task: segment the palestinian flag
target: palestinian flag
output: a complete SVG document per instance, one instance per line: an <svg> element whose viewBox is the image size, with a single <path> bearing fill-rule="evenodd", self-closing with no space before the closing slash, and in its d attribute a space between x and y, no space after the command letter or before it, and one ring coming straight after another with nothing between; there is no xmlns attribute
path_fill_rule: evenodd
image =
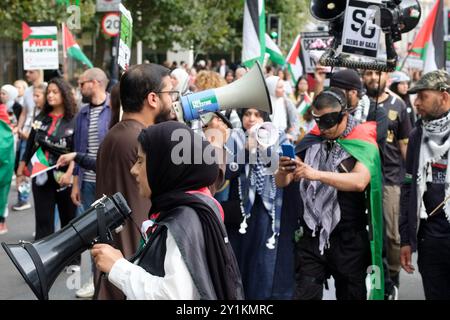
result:
<svg viewBox="0 0 450 320"><path fill-rule="evenodd" d="M445 64L444 37L443 10L444 2L443 0L437 0L432 9L418 33L416 38L412 44L410 50L411 55L420 57L424 62L424 73L444 68Z"/></svg>
<svg viewBox="0 0 450 320"><path fill-rule="evenodd" d="M265 11L264 0L246 0L244 8L243 31L243 38L242 61L246 67L251 68L256 61L259 61L262 66L266 52L265 36L266 34Z"/></svg>
<svg viewBox="0 0 450 320"><path fill-rule="evenodd" d="M370 276L370 285L369 300L384 300L384 276L382 258L383 231L382 191L381 161L378 146L376 140L376 122L367 122L357 126L344 138L336 140L340 146L368 169L371 176L370 186L367 191L367 195L369 200L369 211L370 215L369 222L369 234L372 264L372 273ZM296 149L297 154L313 144L322 142L317 124L311 131L301 142Z"/></svg>
<svg viewBox="0 0 450 320"><path fill-rule="evenodd" d="M271 61L281 66L285 65L285 59L281 51L277 45L267 33L266 32L265 39L266 49L266 53L269 54L269 57Z"/></svg>
<svg viewBox="0 0 450 320"><path fill-rule="evenodd" d="M288 68L291 74L291 78L293 81L295 86L297 84L296 82L298 81L299 77L303 75L303 68L300 57L301 51L301 40L300 35L298 35L295 40L291 49L287 57L286 61L288 65Z"/></svg>
<svg viewBox="0 0 450 320"><path fill-rule="evenodd" d="M304 98L304 107L300 110L299 111L300 115L303 116L310 107L312 103L312 100L309 95L305 95Z"/></svg>
<svg viewBox="0 0 450 320"><path fill-rule="evenodd" d="M41 42L45 41L51 44L51 42L57 40L57 29L56 25L52 26L44 23L30 23L22 22L22 41L29 41L31 46L36 42Z"/></svg>
<svg viewBox="0 0 450 320"><path fill-rule="evenodd" d="M31 159L32 169L31 178L33 178L38 175L52 169L49 165L47 158L41 148L38 148L37 150Z"/></svg>
<svg viewBox="0 0 450 320"><path fill-rule="evenodd" d="M8 198L11 183L14 170L15 155L14 152L14 140L12 131L8 124L4 121L0 119L0 217L6 218L8 212L7 208Z"/></svg>
<svg viewBox="0 0 450 320"><path fill-rule="evenodd" d="M64 58L67 58L67 55L74 59L79 61L85 65L90 68L93 68L93 64L91 62L82 51L81 49L75 40L72 34L69 30L65 25L66 24L62 24L63 42L63 50Z"/></svg>

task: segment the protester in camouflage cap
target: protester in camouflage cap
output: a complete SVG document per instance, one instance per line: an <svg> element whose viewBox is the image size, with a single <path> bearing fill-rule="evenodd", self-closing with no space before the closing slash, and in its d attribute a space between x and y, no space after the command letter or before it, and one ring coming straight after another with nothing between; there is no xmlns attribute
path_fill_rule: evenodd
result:
<svg viewBox="0 0 450 320"><path fill-rule="evenodd" d="M450 205L448 201L450 197L450 174L448 162L450 143L450 76L446 71L437 70L426 74L411 88L410 93L417 93L415 104L418 113L422 118L410 135L407 153L405 179L401 193L401 213L399 223L399 227L401 239L401 265L409 274L415 270L411 261L411 253L417 250L419 270L422 277L426 299L450 299L450 275L448 271L450 267Z"/></svg>
<svg viewBox="0 0 450 320"><path fill-rule="evenodd" d="M427 73L407 92L410 94L415 94L420 91L426 90L430 90L445 91L449 92L450 88L450 75L446 71L442 70L438 70Z"/></svg>

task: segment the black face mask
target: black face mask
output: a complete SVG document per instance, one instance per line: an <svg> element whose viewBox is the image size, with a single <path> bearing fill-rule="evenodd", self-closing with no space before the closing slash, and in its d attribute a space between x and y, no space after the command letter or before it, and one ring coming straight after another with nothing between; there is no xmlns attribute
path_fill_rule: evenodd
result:
<svg viewBox="0 0 450 320"><path fill-rule="evenodd" d="M343 114L342 109L341 111L328 113L321 116L316 116L313 112L312 114L314 119L320 130L325 130L329 129L333 127L341 122L343 118Z"/></svg>

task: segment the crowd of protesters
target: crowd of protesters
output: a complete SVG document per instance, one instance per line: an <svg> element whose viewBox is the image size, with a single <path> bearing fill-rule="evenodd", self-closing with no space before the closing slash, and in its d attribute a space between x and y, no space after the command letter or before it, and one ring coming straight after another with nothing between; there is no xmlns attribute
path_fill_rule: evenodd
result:
<svg viewBox="0 0 450 320"><path fill-rule="evenodd" d="M98 198L121 191L131 208L133 220L144 227L140 231L129 221L113 240L113 246L97 245L92 249L92 277L75 293L81 298L114 299L130 298L139 299L321 299L329 277L334 277L337 299L398 298L401 268L412 273L411 253L417 250L426 299L450 299L450 221L447 170L450 98L450 76L441 70L424 75L413 83L409 75L399 71L391 73L342 69L327 75L324 68L318 67L316 73L293 79L286 68L265 67L265 79L272 106L272 114L262 111L258 105L215 113L206 122L199 120L186 126L174 123L172 104L184 95L220 87L241 79L249 69L242 66L229 67L223 58L215 67L211 61L199 60L193 68L184 63L145 64L133 66L123 74L119 83L110 88L107 75L99 68L86 69L78 78L76 89L60 76L44 82L42 70L27 70L25 79L1 86L0 123L0 235L8 232L6 221L9 211L29 210L33 196L35 219L35 239L41 239L55 232L55 213L63 227L86 210ZM225 150L225 160L218 166L173 166L167 156L174 148L166 136L180 126L194 135L199 134L218 150ZM263 125L274 129L277 144L263 145L254 137ZM194 209L201 219L186 224L187 238L178 233L188 211ZM372 265L383 269L381 286L367 285L373 275L368 271ZM17 204L7 204L10 184L14 179L18 194ZM36 161L43 161L51 170L32 176ZM276 155L276 170L269 171L264 154ZM295 159L283 155L282 144L295 147ZM142 255L134 264L127 262L137 251ZM227 243L220 245L221 237L213 232L224 232ZM204 239L193 238L188 232L198 232ZM221 133L221 138L208 133L209 128ZM199 260L187 256L186 250L196 253ZM80 263L78 258L69 265L76 270ZM204 146L191 146L198 152L204 152ZM152 245L142 246L143 235ZM155 249L156 245L165 247L163 254Z"/></svg>

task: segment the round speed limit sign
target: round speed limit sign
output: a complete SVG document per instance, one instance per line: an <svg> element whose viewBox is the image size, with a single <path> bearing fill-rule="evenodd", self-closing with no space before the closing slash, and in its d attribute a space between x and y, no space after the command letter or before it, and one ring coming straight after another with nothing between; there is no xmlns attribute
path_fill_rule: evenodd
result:
<svg viewBox="0 0 450 320"><path fill-rule="evenodd" d="M119 13L108 13L107 15L106 13L102 20L102 29L105 34L111 36L116 36L119 34L120 24L120 18Z"/></svg>

